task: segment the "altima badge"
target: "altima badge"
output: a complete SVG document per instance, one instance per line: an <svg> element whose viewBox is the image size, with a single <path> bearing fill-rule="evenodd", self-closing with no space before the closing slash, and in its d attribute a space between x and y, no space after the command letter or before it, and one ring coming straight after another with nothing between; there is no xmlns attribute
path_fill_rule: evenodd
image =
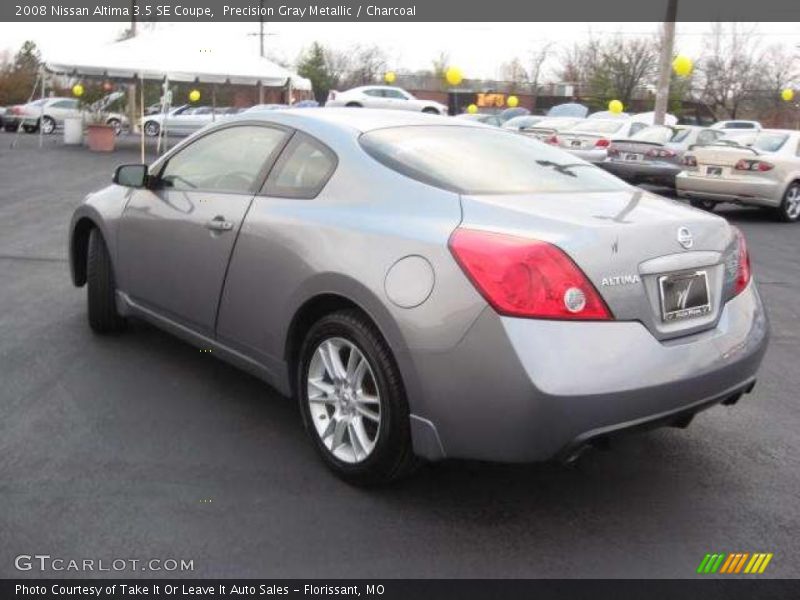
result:
<svg viewBox="0 0 800 600"><path fill-rule="evenodd" d="M687 227L683 226L678 228L677 237L677 241L686 249L692 248L693 244L693 237L690 230Z"/></svg>
<svg viewBox="0 0 800 600"><path fill-rule="evenodd" d="M603 277L601 281L601 286L608 287L615 286L636 284L640 282L640 277L636 274L628 274L609 277Z"/></svg>

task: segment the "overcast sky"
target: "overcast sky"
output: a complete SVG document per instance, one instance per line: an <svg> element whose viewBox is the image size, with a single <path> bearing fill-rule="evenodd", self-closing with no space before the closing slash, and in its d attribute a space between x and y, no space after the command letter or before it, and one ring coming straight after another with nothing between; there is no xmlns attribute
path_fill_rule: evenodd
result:
<svg viewBox="0 0 800 600"><path fill-rule="evenodd" d="M500 78L500 65L517 56L526 63L533 49L550 42L566 47L591 34L599 36L619 34L627 36L657 35L660 23L271 23L267 25L266 53L293 64L299 52L315 40L343 50L355 43L380 45L387 51L391 69L430 69L431 60L441 52L448 52L451 64L461 67L465 77ZM35 40L47 58L67 53L90 51L114 40L125 27L123 23L0 23L0 50L15 50L27 39ZM258 52L258 22L250 23L163 23L155 26L160 30L172 30L177 45L183 40L201 40L210 35L245 51ZM754 29L763 47L778 43L792 49L800 46L800 28L798 23L741 24ZM676 52L696 58L702 54L704 36L711 26L707 23L677 23ZM555 66L553 58L546 71Z"/></svg>

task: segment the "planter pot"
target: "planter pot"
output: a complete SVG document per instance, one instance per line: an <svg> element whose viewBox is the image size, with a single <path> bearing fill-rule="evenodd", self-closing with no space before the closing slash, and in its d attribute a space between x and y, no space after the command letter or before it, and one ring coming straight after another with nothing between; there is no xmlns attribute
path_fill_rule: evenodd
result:
<svg viewBox="0 0 800 600"><path fill-rule="evenodd" d="M83 140L83 122L81 118L64 118L64 127L63 136L65 145L80 145Z"/></svg>
<svg viewBox="0 0 800 600"><path fill-rule="evenodd" d="M116 138L114 128L104 124L91 124L87 126L87 142L90 150L97 152L112 152L115 148L115 144Z"/></svg>

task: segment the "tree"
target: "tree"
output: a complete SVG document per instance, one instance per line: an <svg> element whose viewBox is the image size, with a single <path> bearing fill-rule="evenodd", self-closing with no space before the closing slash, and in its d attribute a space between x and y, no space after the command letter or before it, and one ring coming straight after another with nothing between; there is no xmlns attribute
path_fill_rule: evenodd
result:
<svg viewBox="0 0 800 600"><path fill-rule="evenodd" d="M528 77L532 87L532 92L535 99L538 95L538 89L542 76L542 72L543 66L550 54L552 43L547 43L532 50L529 55L529 61L530 67L528 71Z"/></svg>
<svg viewBox="0 0 800 600"><path fill-rule="evenodd" d="M14 56L12 60L0 70L0 105L7 105L27 102L31 95L36 81L41 60L40 53L34 41L26 41Z"/></svg>
<svg viewBox="0 0 800 600"><path fill-rule="evenodd" d="M744 27L737 23L730 23L727 27L721 23L714 23L707 40L702 57L698 65L698 70L701 76L701 99L717 119L737 117L755 82L760 77L763 66L754 27Z"/></svg>
<svg viewBox="0 0 800 600"><path fill-rule="evenodd" d="M502 81L510 82L509 91L517 91L519 84L528 82L528 74L519 57L515 57L510 61L502 64L500 70Z"/></svg>
<svg viewBox="0 0 800 600"><path fill-rule="evenodd" d="M297 68L298 74L310 80L315 98L319 103L324 103L327 98L329 90L331 90L336 82L334 77L329 68L329 62L326 58L326 53L324 48L320 43L315 41L308 50L303 53L298 61Z"/></svg>

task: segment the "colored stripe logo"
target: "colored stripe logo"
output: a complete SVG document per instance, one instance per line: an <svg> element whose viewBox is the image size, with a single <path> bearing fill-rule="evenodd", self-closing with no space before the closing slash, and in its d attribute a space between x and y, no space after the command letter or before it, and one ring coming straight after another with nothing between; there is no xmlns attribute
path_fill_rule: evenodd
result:
<svg viewBox="0 0 800 600"><path fill-rule="evenodd" d="M753 553L740 552L736 553L710 553L705 555L697 569L697 574L759 574L764 573L773 556L773 553Z"/></svg>

